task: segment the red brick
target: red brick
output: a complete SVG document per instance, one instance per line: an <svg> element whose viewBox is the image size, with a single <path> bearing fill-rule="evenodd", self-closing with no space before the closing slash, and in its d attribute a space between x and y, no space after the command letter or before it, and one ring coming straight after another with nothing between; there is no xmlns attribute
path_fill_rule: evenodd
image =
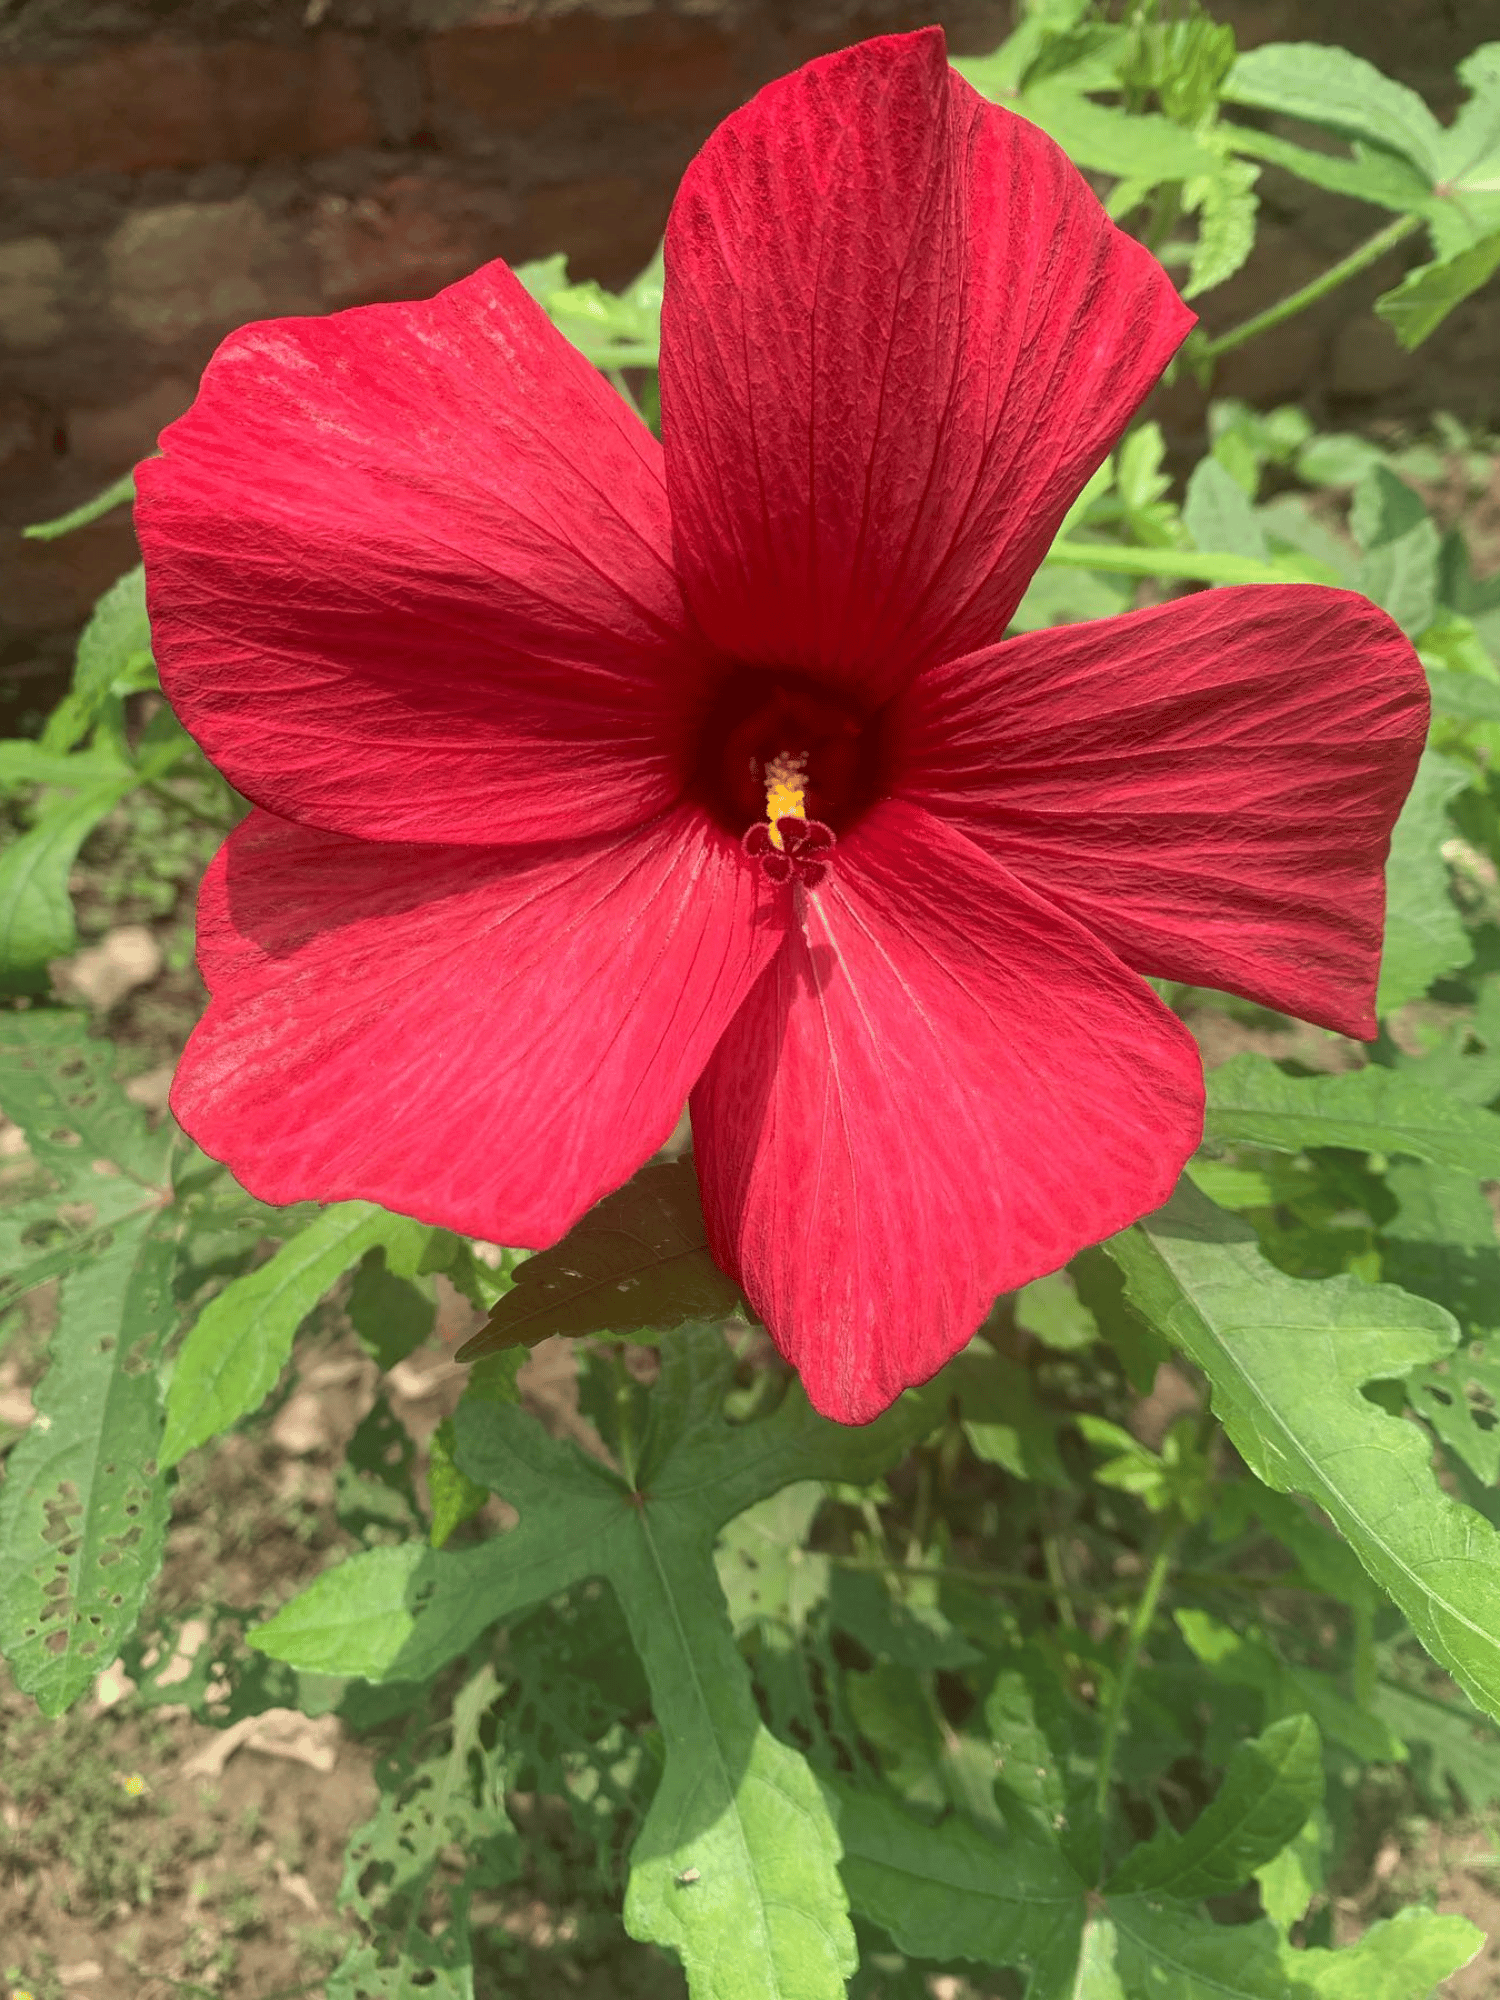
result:
<svg viewBox="0 0 1500 2000"><path fill-rule="evenodd" d="M376 142L378 128L364 94L358 42L328 33L299 48L241 40L214 46L160 38L121 46L78 62L13 64L0 68L0 153L26 174L50 177L91 169L135 172L150 168L191 168L218 162L315 155Z"/></svg>
<svg viewBox="0 0 1500 2000"><path fill-rule="evenodd" d="M633 176L612 175L536 189L527 198L513 253L517 261L563 252L569 257L570 275L576 279L593 278L615 288L627 282L648 263L664 229L672 191L669 186L654 187Z"/></svg>
<svg viewBox="0 0 1500 2000"><path fill-rule="evenodd" d="M513 216L509 198L495 190L474 188L428 176L402 176L391 179L357 202L330 195L319 201L310 232L324 303L333 307L426 296L459 279L506 248Z"/></svg>
<svg viewBox="0 0 1500 2000"><path fill-rule="evenodd" d="M473 24L433 36L426 57L439 126L450 109L497 131L533 128L565 108L584 102L609 102L636 119L688 112L701 121L720 114L743 96L735 67L732 43L722 29L707 22L655 14L606 22L582 14L541 21Z"/></svg>

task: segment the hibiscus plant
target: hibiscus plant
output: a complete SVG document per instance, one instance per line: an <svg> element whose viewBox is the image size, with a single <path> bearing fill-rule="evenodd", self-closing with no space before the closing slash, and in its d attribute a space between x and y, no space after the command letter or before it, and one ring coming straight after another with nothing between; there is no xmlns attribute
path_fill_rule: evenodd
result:
<svg viewBox="0 0 1500 2000"><path fill-rule="evenodd" d="M3 1307L57 1282L51 1357L0 1488L0 1642L18 1686L57 1716L117 1661L140 1705L180 1704L219 1728L280 1706L383 1735L379 1808L350 1842L333 1997L572 1990L536 1946L524 1977L506 1901L535 1895L540 1837L518 1801L550 1797L594 1862L629 1989L725 2000L983 1994L1419 2000L1479 1949L1474 1927L1411 1902L1350 1930L1336 1899L1372 1767L1433 1808L1500 1800L1500 1241L1500 592L1428 501L1493 464L1452 418L1403 447L1211 396L1215 365L1425 230L1431 251L1375 308L1413 346L1500 265L1500 44L1470 57L1454 123L1342 49L1276 44L1245 53L1200 8L1037 0L992 57L952 64L936 28L816 59L729 117L686 171L657 262L622 294L496 261L433 298L240 328L153 459L49 536L133 498L144 564L104 595L80 641L72 688L36 737L0 744L11 836L0 864ZM335 1330L368 1382L317 1575L268 1604L197 1606L199 1644L154 1593L184 1459L257 1436ZM154 1119L121 1092L109 1033L51 983L77 944L68 880L86 841L145 802L220 842L197 891L197 958L210 997ZM1262 161L1389 218L1319 278L1237 325L1212 296L1252 253ZM456 1348L415 1437L394 1411L401 1369ZM548 1340L566 1390L543 1399L531 1354Z"/></svg>

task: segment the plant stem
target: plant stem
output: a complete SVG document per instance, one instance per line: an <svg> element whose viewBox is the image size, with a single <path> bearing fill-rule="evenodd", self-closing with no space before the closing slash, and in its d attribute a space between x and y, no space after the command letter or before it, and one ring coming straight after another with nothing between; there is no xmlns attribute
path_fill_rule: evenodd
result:
<svg viewBox="0 0 1500 2000"><path fill-rule="evenodd" d="M1210 584L1283 583L1296 579L1290 571L1252 558L1209 552L1132 547L1117 544L1061 540L1053 544L1043 560L1045 564L1136 576L1160 576Z"/></svg>
<svg viewBox="0 0 1500 2000"><path fill-rule="evenodd" d="M1373 264L1421 226L1421 217L1409 214L1399 216L1309 283L1235 327L1199 346L1192 358L1199 365L1212 362L1304 310Z"/></svg>
<svg viewBox="0 0 1500 2000"><path fill-rule="evenodd" d="M143 788L167 803L185 812L202 823L213 828L222 836L226 836L232 829L233 823L222 818L171 789L164 781L156 779L143 780Z"/></svg>
<svg viewBox="0 0 1500 2000"><path fill-rule="evenodd" d="M1124 1652L1106 1712L1095 1789L1096 1808L1102 1827L1107 1807L1119 1737L1130 1688L1166 1582L1182 1528L1181 1522L1162 1533L1146 1581L1129 1623Z"/></svg>

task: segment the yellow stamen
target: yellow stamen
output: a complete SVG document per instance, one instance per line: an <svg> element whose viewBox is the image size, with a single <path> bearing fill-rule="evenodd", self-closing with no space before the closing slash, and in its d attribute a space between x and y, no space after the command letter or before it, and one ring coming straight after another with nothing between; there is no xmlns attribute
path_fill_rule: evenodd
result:
<svg viewBox="0 0 1500 2000"><path fill-rule="evenodd" d="M779 850L784 846L777 823L783 817L806 819L805 796L807 757L782 752L765 765L766 815L770 829L769 837L773 846Z"/></svg>

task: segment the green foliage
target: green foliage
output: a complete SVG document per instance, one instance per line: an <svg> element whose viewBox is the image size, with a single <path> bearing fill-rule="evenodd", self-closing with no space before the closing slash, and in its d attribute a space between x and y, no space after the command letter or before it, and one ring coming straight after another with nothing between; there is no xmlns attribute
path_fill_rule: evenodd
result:
<svg viewBox="0 0 1500 2000"><path fill-rule="evenodd" d="M379 1246L398 1275L414 1273L428 1234L423 1227L366 1203L344 1203L326 1210L255 1271L238 1279L210 1303L195 1323L177 1358L167 1395L163 1464L174 1465L185 1453L228 1428L261 1405L288 1361L297 1328L334 1283L372 1248Z"/></svg>
<svg viewBox="0 0 1500 2000"><path fill-rule="evenodd" d="M566 1901L543 1806L594 1873L597 1922L661 1992L682 1973L693 2000L917 1999L963 1964L1010 1968L1034 2000L1218 1995L1420 2000L1475 1951L1471 1926L1414 1906L1333 1951L1329 1915L1372 1797L1489 1813L1500 1800L1500 1345L1500 1244L1488 1191L1500 1177L1500 586L1447 503L1492 482L1492 444L1445 417L1404 442L1316 430L1304 412L1216 401L1191 469L1151 421L1133 427L1076 498L1010 629L1110 616L1193 585L1319 582L1364 592L1414 639L1434 692L1433 735L1391 849L1379 1036L1361 1068L1309 1075L1329 1043L1227 997L1160 984L1166 1004L1253 1047L1209 1073L1205 1144L1169 1207L1006 1300L935 1381L859 1432L815 1418L708 1255L691 1162L652 1164L547 1252L498 1252L361 1203L272 1211L119 1091L112 1045L48 1002L49 965L119 910L161 919L241 806L158 701L139 569L105 593L80 639L71 688L37 740L0 743L0 990L21 998L0 1016L0 1139L0 1337L51 1350L0 1488L0 1639L18 1684L55 1715L118 1653L147 1707L178 1702L215 1727L289 1704L379 1737L377 1808L351 1841L339 1900L359 1935L330 1954L331 1996L507 1991L520 1951L505 1925L508 1896ZM1032 0L1001 50L958 66L981 91L1048 130L1102 186L1111 215L1159 253L1206 319L1188 357L1199 372L1425 228L1432 255L1376 308L1414 346L1496 266L1500 64L1492 44L1461 66L1466 101L1452 124L1344 50L1275 46L1245 53L1193 0ZM210 1635L183 1674L171 1665L188 1613L149 1598L172 1503L263 1450L259 1413L295 1380L309 1332L397 1377L365 1400L331 1475L302 1594L201 1606ZM1246 327L1217 325L1214 292L1252 254L1261 163L1387 212L1366 247ZM520 273L551 321L655 424L662 259L620 294L571 281L559 256ZM407 1426L413 1356L463 1301L486 1314L456 1414ZM131 480L30 534L69 534L132 496ZM559 1336L574 1344L564 1393L528 1351ZM165 872L158 902L137 889L145 855ZM1306 145L1243 114L1311 127Z"/></svg>
<svg viewBox="0 0 1500 2000"><path fill-rule="evenodd" d="M859 1433L817 1419L795 1389L772 1416L735 1428L721 1415L732 1357L713 1329L685 1329L666 1351L635 1483L551 1439L520 1409L475 1399L462 1406L456 1425L458 1467L520 1509L520 1524L509 1535L452 1554L411 1543L346 1560L259 1630L256 1645L303 1670L398 1680L424 1679L477 1641L487 1626L591 1576L604 1576L620 1600L663 1733L666 1761L662 1781L636 1845L626 1902L630 1934L676 1949L696 1990L711 1996L837 1993L855 1962L836 1871L837 1844L818 1790L799 1755L764 1729L711 1563L714 1537L733 1516L812 1470L843 1479L869 1478L927 1424L925 1407L914 1397Z"/></svg>
<svg viewBox="0 0 1500 2000"><path fill-rule="evenodd" d="M1171 1204L1110 1244L1137 1309L1157 1323L1208 1377L1224 1429L1255 1473L1275 1490L1305 1494L1325 1510L1374 1578L1401 1608L1426 1648L1480 1706L1500 1715L1500 1541L1489 1523L1442 1492L1419 1432L1360 1393L1367 1382L1397 1380L1451 1352L1457 1330L1442 1307L1389 1286L1366 1286L1344 1277L1317 1284L1285 1278L1260 1255L1253 1232L1191 1191L1180 1191Z"/></svg>

